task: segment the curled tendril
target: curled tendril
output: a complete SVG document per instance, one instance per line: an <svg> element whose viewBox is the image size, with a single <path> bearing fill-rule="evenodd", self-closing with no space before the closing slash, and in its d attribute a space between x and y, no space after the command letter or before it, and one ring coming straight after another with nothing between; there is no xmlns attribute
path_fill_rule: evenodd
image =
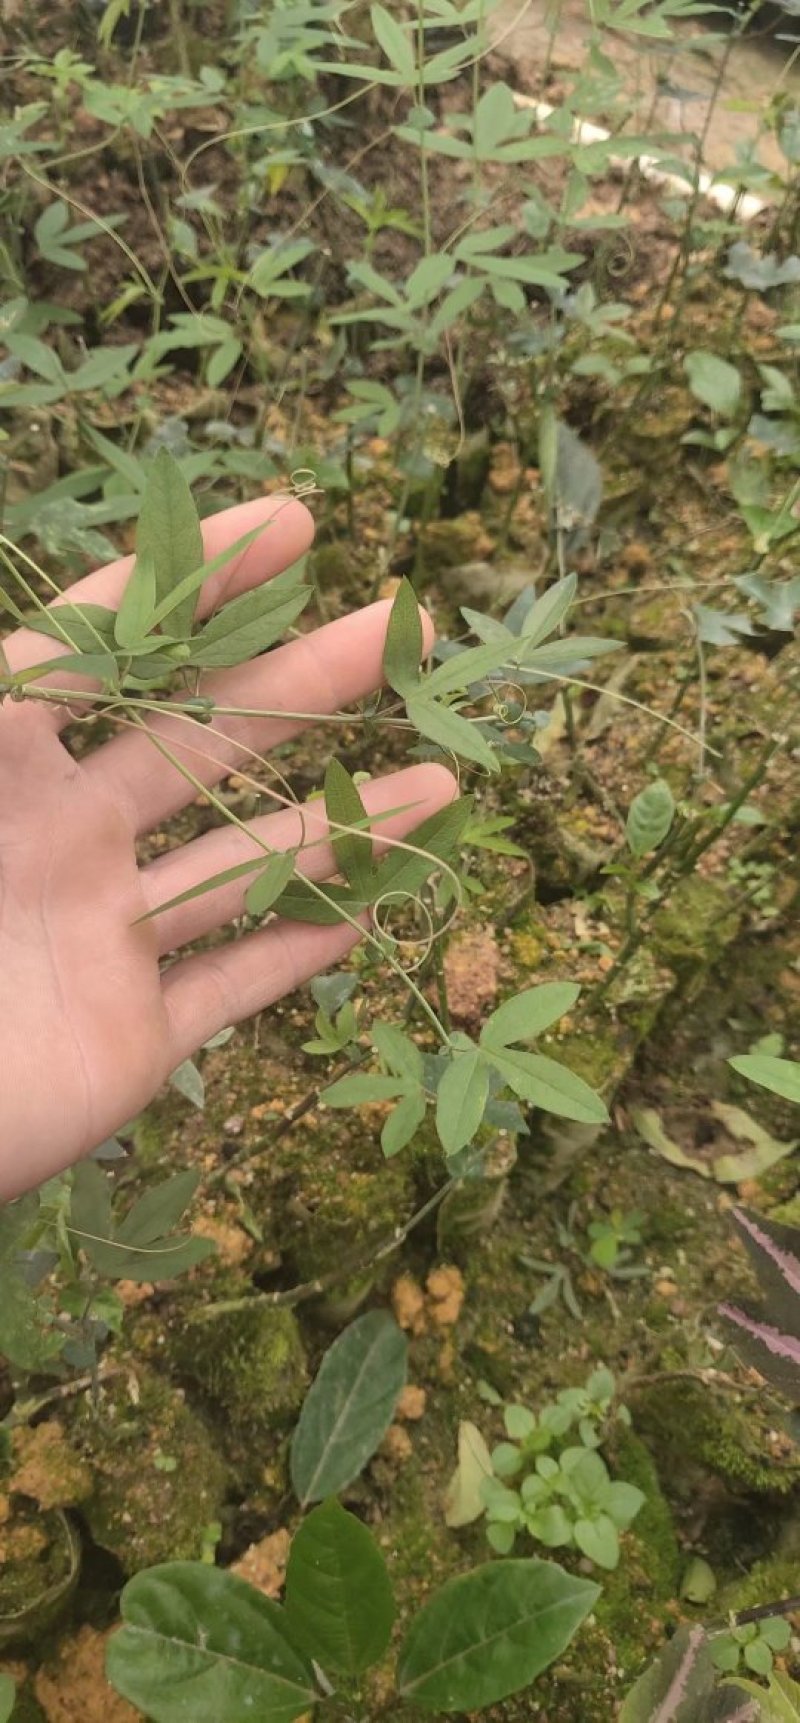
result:
<svg viewBox="0 0 800 1723"><path fill-rule="evenodd" d="M493 706L493 717L502 725L512 728L518 724L528 711L528 703L525 689L520 685L509 681L499 685L503 692L499 691ZM518 708L513 707L509 699L509 692L518 696Z"/></svg>
<svg viewBox="0 0 800 1723"><path fill-rule="evenodd" d="M293 470L288 477L294 496L299 497L315 494L322 494L316 475L313 469L301 467Z"/></svg>
<svg viewBox="0 0 800 1723"><path fill-rule="evenodd" d="M405 946L418 946L422 948L414 962L406 967L406 973L412 974L423 965L431 953L440 934L435 929L431 911L422 899L410 892L399 889L395 891L387 891L377 898L372 906L372 918L374 927L381 938L394 940ZM412 903L424 916L427 925L425 933L404 935L401 940L391 932L388 919L392 907L396 908Z"/></svg>

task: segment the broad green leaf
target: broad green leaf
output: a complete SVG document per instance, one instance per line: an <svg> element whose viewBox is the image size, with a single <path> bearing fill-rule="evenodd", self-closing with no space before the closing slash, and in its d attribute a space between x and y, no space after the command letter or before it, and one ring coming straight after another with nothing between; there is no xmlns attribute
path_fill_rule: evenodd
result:
<svg viewBox="0 0 800 1723"><path fill-rule="evenodd" d="M580 993L580 987L572 983L545 983L524 991L505 1002L489 1017L481 1032L481 1044L487 1047L504 1047L515 1041L534 1039L574 1007Z"/></svg>
<svg viewBox="0 0 800 1723"><path fill-rule="evenodd" d="M314 1509L302 1523L292 1542L286 1574L286 1613L292 1635L323 1669L352 1676L372 1666L386 1650L395 1616L394 1597L385 1561L372 1535L357 1517L346 1511L333 1499Z"/></svg>
<svg viewBox="0 0 800 1723"><path fill-rule="evenodd" d="M409 719L422 736L434 742L448 752L480 764L493 773L499 771L499 764L493 751L476 726L451 708L420 696L407 696L406 707Z"/></svg>
<svg viewBox="0 0 800 1723"><path fill-rule="evenodd" d="M618 1565L620 1552L618 1531L608 1513L601 1513L591 1518L578 1517L573 1526L573 1535L577 1546L588 1559L604 1569L613 1571Z"/></svg>
<svg viewBox="0 0 800 1723"><path fill-rule="evenodd" d="M291 1446L291 1479L298 1498L304 1506L344 1489L362 1470L374 1454L392 1420L396 1403L406 1380L407 1340L389 1313L376 1309L357 1319L336 1340L326 1354L302 1408Z"/></svg>
<svg viewBox="0 0 800 1723"><path fill-rule="evenodd" d="M246 893L245 904L248 914L255 916L263 915L274 906L287 887L294 872L296 861L296 851L281 853L277 852L271 856Z"/></svg>
<svg viewBox="0 0 800 1723"><path fill-rule="evenodd" d="M399 1152L410 1142L425 1119L427 1108L426 1092L420 1089L409 1092L403 1096L384 1123L381 1134L381 1144L382 1150L387 1159Z"/></svg>
<svg viewBox="0 0 800 1723"><path fill-rule="evenodd" d="M244 1723L259 1719L275 1723L291 1723L306 1712L318 1697L312 1667L287 1634L285 1611L239 1578L206 1563L175 1562L156 1566L135 1576L123 1589L120 1606L124 1626L109 1641L105 1671L113 1688L156 1723Z"/></svg>
<svg viewBox="0 0 800 1723"><path fill-rule="evenodd" d="M446 1155L456 1154L473 1140L483 1119L489 1088L489 1066L478 1049L454 1053L437 1089L436 1125L439 1138Z"/></svg>
<svg viewBox="0 0 800 1723"><path fill-rule="evenodd" d="M470 1420L459 1423L457 1467L448 1484L444 1499L444 1516L447 1526L456 1529L472 1523L485 1513L485 1505L481 1491L484 1480L493 1477L492 1457L480 1430Z"/></svg>
<svg viewBox="0 0 800 1723"><path fill-rule="evenodd" d="M77 1230L104 1240L111 1238L113 1227L111 1208L111 1184L107 1175L95 1161L87 1160L78 1164L73 1173L70 1203L70 1225Z"/></svg>
<svg viewBox="0 0 800 1723"><path fill-rule="evenodd" d="M388 686L403 697L418 685L423 646L422 626L418 603L413 588L407 579L402 579L393 602L388 624L383 656L383 673Z"/></svg>
<svg viewBox="0 0 800 1723"><path fill-rule="evenodd" d="M675 802L669 785L665 780L657 779L647 786L635 797L630 807L626 824L626 837L629 848L635 857L640 858L659 848L670 831L675 813Z"/></svg>
<svg viewBox="0 0 800 1723"><path fill-rule="evenodd" d="M435 253L421 259L406 283L406 295L409 305L415 310L431 302L439 293L453 274L454 264L453 257L445 253Z"/></svg>
<svg viewBox="0 0 800 1723"><path fill-rule="evenodd" d="M384 1062L391 1070L413 1082L422 1083L424 1074L424 1063L421 1051L405 1032L395 1025L376 1023L371 1031L372 1042Z"/></svg>
<svg viewBox="0 0 800 1723"><path fill-rule="evenodd" d="M183 579L203 563L203 541L197 509L188 484L177 462L167 449L162 446L147 471L136 535L136 556L152 564L155 574L156 600L163 600L169 596ZM180 603L171 614L171 626L180 634L191 634L197 599L196 593Z"/></svg>
<svg viewBox="0 0 800 1723"><path fill-rule="evenodd" d="M116 1240L132 1245L143 1246L163 1238L182 1218L190 1204L200 1181L200 1176L196 1171L186 1170L176 1174L146 1192L132 1206L116 1230Z"/></svg>
<svg viewBox="0 0 800 1723"><path fill-rule="evenodd" d="M528 1686L565 1649L601 1594L598 1586L562 1571L555 1563L535 1560L510 1560L482 1565L445 1583L412 1622L399 1656L398 1685L400 1696L427 1711L474 1711L498 1702Z"/></svg>
<svg viewBox="0 0 800 1723"><path fill-rule="evenodd" d="M406 1092L406 1078L376 1074L356 1074L343 1077L322 1091L321 1099L327 1105L335 1107L346 1107L395 1099Z"/></svg>
<svg viewBox="0 0 800 1723"><path fill-rule="evenodd" d="M728 1685L723 1690L726 1695L731 1691L751 1695L754 1708L750 1714L742 1716L733 1709L727 1714L732 1723L800 1723L800 1685L784 1672L773 1670L770 1675L768 1689L744 1679L738 1679ZM638 1719L634 1718L631 1723L638 1723Z"/></svg>
<svg viewBox="0 0 800 1723"><path fill-rule="evenodd" d="M0 1723L9 1723L14 1709L16 1698L16 1684L11 1676L0 1672Z"/></svg>
<svg viewBox="0 0 800 1723"><path fill-rule="evenodd" d="M735 1071L785 1099L800 1104L800 1061L792 1060L764 1054L736 1055L727 1061Z"/></svg>
<svg viewBox="0 0 800 1723"><path fill-rule="evenodd" d="M504 1048L486 1048L487 1056L509 1086L523 1099L545 1111L580 1122L591 1124L608 1124L608 1111L601 1099L585 1082L566 1067L545 1056Z"/></svg>
<svg viewBox="0 0 800 1723"><path fill-rule="evenodd" d="M370 15L375 38L386 57L405 83L412 85L416 82L416 66L414 49L410 35L391 15L389 11L381 4L372 4Z"/></svg>
<svg viewBox="0 0 800 1723"><path fill-rule="evenodd" d="M156 599L156 584L155 569L151 559L139 554L125 587L115 621L114 634L117 645L124 650L137 646L144 640L151 626ZM157 638L153 643L153 648L157 649Z"/></svg>
<svg viewBox="0 0 800 1723"><path fill-rule="evenodd" d="M26 1372L43 1367L60 1351L64 1337L45 1323L34 1292L24 1279L19 1262L20 1253L25 1248L29 1232L35 1225L38 1215L38 1201L34 1192L0 1208L0 1282L3 1288L0 1303L0 1351L12 1365Z"/></svg>
<svg viewBox="0 0 800 1723"><path fill-rule="evenodd" d="M266 522L253 528L213 557L195 566L157 605L152 620L154 627L161 624L167 617L171 616L191 600L196 604L200 588L212 575L238 558L250 544L263 534L270 523Z"/></svg>
<svg viewBox="0 0 800 1723"><path fill-rule="evenodd" d="M478 159L485 159L516 129L517 115L512 93L508 86L501 82L494 82L481 96L476 107L473 122L473 140Z"/></svg>
<svg viewBox="0 0 800 1723"><path fill-rule="evenodd" d="M735 415L741 396L741 378L738 370L727 361L706 350L694 350L686 354L684 361L691 391L699 401L724 418L730 418Z"/></svg>
<svg viewBox="0 0 800 1723"><path fill-rule="evenodd" d="M347 770L336 758L332 757L327 768L325 778L325 806L331 829L331 841L338 868L356 893L366 901L371 901L375 882L375 872L373 866L373 842L369 831L344 832L335 830L337 826L363 826L368 816L359 792Z"/></svg>

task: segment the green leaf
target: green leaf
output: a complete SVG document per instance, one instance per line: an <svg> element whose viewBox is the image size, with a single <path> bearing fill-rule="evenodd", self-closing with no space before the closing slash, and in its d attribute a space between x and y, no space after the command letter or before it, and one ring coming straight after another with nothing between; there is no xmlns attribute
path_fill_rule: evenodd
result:
<svg viewBox="0 0 800 1723"><path fill-rule="evenodd" d="M398 1675L399 1695L427 1711L472 1711L494 1704L526 1687L563 1652L601 1594L596 1585L568 1574L554 1563L535 1560L512 1560L480 1566L445 1583L413 1621L400 1652Z"/></svg>
<svg viewBox="0 0 800 1723"><path fill-rule="evenodd" d="M36 1194L30 1194L0 1208L0 1280L2 1284L2 1298L0 1302L0 1352L16 1367L28 1373L44 1365L60 1351L63 1338L57 1331L47 1326L33 1290L28 1285L21 1270L20 1255L26 1244L27 1236L37 1221L39 1209Z"/></svg>
<svg viewBox="0 0 800 1723"><path fill-rule="evenodd" d="M78 1164L73 1173L70 1203L70 1227L105 1240L111 1237L113 1226L111 1208L111 1184L107 1175L97 1163L90 1159Z"/></svg>
<svg viewBox="0 0 800 1723"><path fill-rule="evenodd" d="M558 581L532 605L523 622L521 633L529 649L537 647L557 629L568 613L573 603L577 587L577 576L572 574Z"/></svg>
<svg viewBox="0 0 800 1723"><path fill-rule="evenodd" d="M414 84L416 80L416 67L414 50L410 36L381 4L373 4L371 8L371 19L375 37L383 52L404 83Z"/></svg>
<svg viewBox="0 0 800 1723"><path fill-rule="evenodd" d="M735 415L741 397L741 380L738 370L728 362L705 350L695 350L686 354L684 362L691 391L699 401L724 418L730 418Z"/></svg>
<svg viewBox="0 0 800 1723"><path fill-rule="evenodd" d="M251 1718L269 1719L269 1723L294 1723L319 1697L310 1663L301 1655L286 1632L285 1611L235 1576L205 1563L176 1562L154 1567L135 1576L123 1589L120 1606L124 1625L108 1644L106 1668L108 1679L121 1695L158 1723L251 1723Z"/></svg>
<svg viewBox="0 0 800 1723"><path fill-rule="evenodd" d="M203 564L203 543L198 513L188 484L177 462L167 449L162 447L148 468L137 527L136 556L150 562L154 570L157 600L167 599L178 583ZM170 612L171 626L181 635L190 635L198 599L195 592Z"/></svg>
<svg viewBox="0 0 800 1723"><path fill-rule="evenodd" d="M763 1054L736 1055L727 1061L735 1071L783 1098L800 1104L800 1062Z"/></svg>
<svg viewBox="0 0 800 1723"><path fill-rule="evenodd" d="M293 1487L303 1506L338 1492L358 1476L375 1452L391 1422L397 1400L406 1380L407 1340L389 1313L376 1309L359 1318L342 1333L327 1352L304 1403L292 1442L290 1466Z"/></svg>
<svg viewBox="0 0 800 1723"><path fill-rule="evenodd" d="M121 649L128 650L141 644L145 638L151 626L156 599L155 569L151 559L139 555L125 587L115 621L114 630L115 641ZM157 650L158 637L152 641L151 650Z"/></svg>
<svg viewBox="0 0 800 1723"><path fill-rule="evenodd" d="M266 865L246 893L245 904L248 914L255 916L263 915L273 907L291 880L296 865L296 851L282 853L277 852L270 857Z"/></svg>
<svg viewBox="0 0 800 1723"><path fill-rule="evenodd" d="M402 1097L385 1122L381 1134L381 1147L386 1158L390 1158L407 1146L424 1120L427 1112L427 1100L423 1090L419 1089L408 1093Z"/></svg>
<svg viewBox="0 0 800 1723"><path fill-rule="evenodd" d="M462 717L453 709L418 695L405 698L408 718L420 734L440 746L446 751L474 761L493 773L499 771L499 765L495 754L475 724Z"/></svg>
<svg viewBox="0 0 800 1723"><path fill-rule="evenodd" d="M0 1723L7 1723L11 1719L15 1704L16 1696L16 1684L11 1676L0 1672Z"/></svg>
<svg viewBox="0 0 800 1723"><path fill-rule="evenodd" d="M372 1666L386 1650L395 1616L394 1597L385 1561L368 1529L352 1514L346 1511L333 1499L318 1507L303 1521L292 1542L286 1576L286 1614L294 1639L325 1669L352 1676Z"/></svg>
<svg viewBox="0 0 800 1723"><path fill-rule="evenodd" d="M437 1089L436 1127L439 1138L446 1155L456 1154L473 1140L482 1122L489 1090L489 1067L478 1049L454 1053Z"/></svg>
<svg viewBox="0 0 800 1723"><path fill-rule="evenodd" d="M116 1240L130 1245L143 1246L163 1238L182 1218L190 1204L200 1181L200 1176L196 1171L186 1170L176 1174L146 1192L133 1205L116 1230Z"/></svg>
<svg viewBox="0 0 800 1723"><path fill-rule="evenodd" d="M576 1545L587 1558L608 1571L617 1568L620 1553L618 1532L609 1514L602 1513L590 1518L578 1518L573 1525L573 1534Z"/></svg>
<svg viewBox="0 0 800 1723"><path fill-rule="evenodd" d="M423 648L423 634L418 602L411 583L405 577L399 586L393 602L388 624L383 656L383 673L388 686L403 697L418 684Z"/></svg>
<svg viewBox="0 0 800 1723"><path fill-rule="evenodd" d="M415 1083L422 1083L424 1075L424 1060L420 1050L407 1034L395 1025L376 1023L371 1031L372 1041L382 1060L391 1070Z"/></svg>
<svg viewBox="0 0 800 1723"><path fill-rule="evenodd" d="M561 1017L572 1009L580 995L580 987L572 983L546 983L526 990L505 1002L489 1017L481 1032L481 1044L487 1047L504 1047L513 1041L534 1039Z"/></svg>
<svg viewBox="0 0 800 1723"><path fill-rule="evenodd" d="M604 1103L585 1082L566 1067L545 1056L492 1047L486 1049L487 1056L509 1086L523 1099L547 1112L587 1124L608 1124L608 1114Z"/></svg>
<svg viewBox="0 0 800 1723"><path fill-rule="evenodd" d="M455 800L423 822L408 835L406 843L417 847L422 854L413 854L410 849L394 849L379 865L379 888L381 895L389 892L416 893L440 861L449 862L456 856L459 844L473 808L472 799L468 796Z"/></svg>
<svg viewBox="0 0 800 1723"><path fill-rule="evenodd" d="M406 1079L378 1074L357 1074L343 1077L322 1091L321 1100L327 1105L335 1107L346 1107L395 1099L406 1091Z"/></svg>
<svg viewBox="0 0 800 1723"><path fill-rule="evenodd" d="M664 780L658 779L647 786L634 799L630 807L626 824L626 837L629 848L635 857L640 858L659 848L670 831L675 813L675 803L669 784Z"/></svg>
<svg viewBox="0 0 800 1723"><path fill-rule="evenodd" d="M409 306L415 310L430 303L439 293L453 274L454 261L451 255L444 253L434 253L423 258L414 269L406 284L406 295Z"/></svg>
<svg viewBox="0 0 800 1723"><path fill-rule="evenodd" d="M251 659L272 647L286 632L306 606L311 595L311 587L300 585L297 571L289 570L287 576L280 576L233 600L211 618L193 644L191 662L204 668L230 667Z"/></svg>
<svg viewBox="0 0 800 1723"><path fill-rule="evenodd" d="M331 826L331 840L338 867L355 892L367 902L371 901L374 892L376 875L373 865L373 841L369 832L336 832L336 825L363 826L368 820L367 811L358 790L346 768L333 756L327 767L325 778L325 800L326 810Z"/></svg>
<svg viewBox="0 0 800 1723"><path fill-rule="evenodd" d="M115 612L99 605L58 604L26 617L26 625L35 631L70 645L77 653L95 653L100 645L113 653L115 645Z"/></svg>
<svg viewBox="0 0 800 1723"><path fill-rule="evenodd" d="M365 909L365 904L349 887L327 882L322 888L316 888L306 880L294 878L272 907L282 918L320 925L339 925L343 918L342 911L352 916L357 916ZM324 892L324 896L320 896L320 889Z"/></svg>
<svg viewBox="0 0 800 1723"><path fill-rule="evenodd" d="M754 1708L747 1717L740 1719L739 1714L732 1709L728 1715L733 1723L800 1723L800 1686L787 1674L773 1670L770 1675L768 1690L745 1679L739 1679L724 1687L724 1693L735 1690L737 1694L743 1692L752 1696L754 1701Z"/></svg>

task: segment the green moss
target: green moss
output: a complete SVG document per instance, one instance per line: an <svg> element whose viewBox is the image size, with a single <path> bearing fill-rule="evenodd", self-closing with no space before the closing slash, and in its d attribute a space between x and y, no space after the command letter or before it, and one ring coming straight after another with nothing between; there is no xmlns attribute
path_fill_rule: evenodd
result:
<svg viewBox="0 0 800 1723"><path fill-rule="evenodd" d="M679 975L711 963L735 937L740 925L740 915L731 906L729 890L716 882L695 874L680 881L667 904L658 910L653 920L652 941L655 953L670 965Z"/></svg>
<svg viewBox="0 0 800 1723"><path fill-rule="evenodd" d="M290 1309L274 1308L253 1302L205 1321L201 1311L184 1322L172 1341L171 1353L177 1368L203 1391L239 1435L267 1433L284 1424L301 1405L308 1379L305 1353L295 1317Z"/></svg>
<svg viewBox="0 0 800 1723"><path fill-rule="evenodd" d="M61 1510L42 1511L40 1507L23 1498L13 1498L9 1515L0 1528L0 1646L20 1644L34 1640L49 1630L63 1611L77 1578L80 1555L79 1541L72 1525Z"/></svg>
<svg viewBox="0 0 800 1723"><path fill-rule="evenodd" d="M800 1455L788 1460L770 1446L770 1429L756 1403L739 1404L730 1394L715 1394L706 1385L689 1381L663 1381L641 1391L635 1410L637 1428L643 1432L661 1464L662 1473L676 1479L680 1487L687 1487L700 1466L718 1475L732 1491L777 1496L790 1494L800 1483Z"/></svg>
<svg viewBox="0 0 800 1723"><path fill-rule="evenodd" d="M204 1526L220 1517L227 1486L227 1472L202 1421L187 1406L181 1393L156 1375L137 1366L135 1377L126 1372L108 1382L97 1410L87 1399L77 1402L70 1415L70 1436L82 1458L92 1466L93 1491L81 1510L96 1543L115 1554L127 1574L165 1560L196 1559L201 1555Z"/></svg>
<svg viewBox="0 0 800 1723"><path fill-rule="evenodd" d="M616 1665L625 1672L626 1684L633 1680L647 1661L657 1637L658 1619L663 1613L663 1606L674 1599L678 1579L680 1556L671 1510L663 1494L652 1455L632 1430L621 1430L615 1437L612 1473L637 1486L646 1498L630 1532L623 1537L620 1565L611 1573L599 1575L604 1590L596 1608L596 1619L614 1647Z"/></svg>

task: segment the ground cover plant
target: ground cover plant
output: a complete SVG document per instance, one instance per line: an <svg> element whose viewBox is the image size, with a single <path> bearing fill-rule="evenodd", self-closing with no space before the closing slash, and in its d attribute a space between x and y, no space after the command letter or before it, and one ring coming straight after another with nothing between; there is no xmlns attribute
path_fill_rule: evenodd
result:
<svg viewBox="0 0 800 1723"><path fill-rule="evenodd" d="M112 989L98 1017L126 1010L91 1143L61 1074L58 1015L39 1050L52 1104L29 1174L0 1211L0 1719L69 1719L421 1718L434 1712L571 1723L784 1719L798 1714L798 1092L797 665L797 88L792 24L756 5L731 17L689 0L598 4L579 12L476 0L228 0L117 0L74 8L16 0L7 8L0 181L2 719L51 717L85 779L148 785L124 848L137 895L111 929L98 897L85 917L86 950L147 943L147 990ZM767 54L747 144L702 182L733 68ZM365 605L349 680L313 653ZM208 1006L172 1039L159 1012L201 976ZM2 993L7 1035L24 1033L9 964ZM7 1083L0 1118L13 1140L16 1086Z"/></svg>

